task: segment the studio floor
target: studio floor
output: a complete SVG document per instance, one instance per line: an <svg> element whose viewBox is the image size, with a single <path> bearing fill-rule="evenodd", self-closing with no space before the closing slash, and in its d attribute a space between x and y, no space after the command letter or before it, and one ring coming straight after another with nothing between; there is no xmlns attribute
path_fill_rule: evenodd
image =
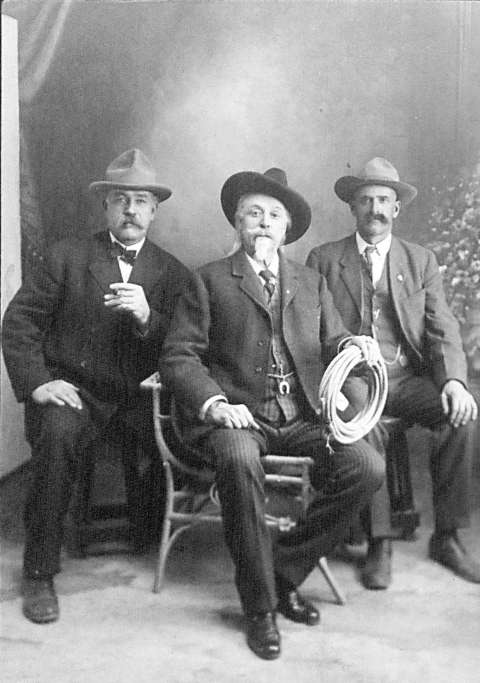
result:
<svg viewBox="0 0 480 683"><path fill-rule="evenodd" d="M62 612L59 622L48 625L33 625L22 616L19 591L23 534L21 520L26 476L20 471L2 482L1 539L1 683L154 683L306 682L339 683L474 683L480 679L480 586L464 582L427 558L427 546L432 524L428 476L423 468L414 471L416 504L422 519L414 541L396 541L394 545L394 578L390 590L377 592L366 591L359 582L359 570L366 548L356 545L328 560L347 597L346 606L337 605L320 572L316 570L303 586L303 593L320 606L323 619L318 627L306 627L278 618L282 639L282 657L270 663L256 658L246 646L239 603L233 584L232 565L218 530L212 527L185 534L174 547L168 564L165 588L159 595L152 592L155 550L142 555L122 554L73 559L65 553L63 569L56 582ZM480 478L477 473L475 480L473 525L461 536L480 561Z"/></svg>

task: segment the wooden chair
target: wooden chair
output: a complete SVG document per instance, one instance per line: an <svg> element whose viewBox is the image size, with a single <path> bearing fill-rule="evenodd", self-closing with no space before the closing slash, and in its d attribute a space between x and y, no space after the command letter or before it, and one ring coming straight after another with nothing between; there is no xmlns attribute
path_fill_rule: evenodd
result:
<svg viewBox="0 0 480 683"><path fill-rule="evenodd" d="M79 558L107 553L133 551L138 552L145 549L154 534L159 503L162 498L162 485L161 472L153 442L149 447L134 435L122 435L121 431L113 427L101 435L89 446L81 467L71 504L66 538L68 550L71 555ZM151 462L141 472L137 467L137 462Z"/></svg>
<svg viewBox="0 0 480 683"><path fill-rule="evenodd" d="M188 463L188 454L179 437L174 412L171 408L166 414L161 409L161 384L159 374L155 373L143 383L153 391L153 416L156 441L164 470L166 489L163 523L158 555L155 568L154 592L159 592L163 586L166 564L169 553L178 537L187 530L204 523L221 524L221 511L215 488L213 471L196 468ZM262 461L266 474L267 516L268 526L280 533L287 531L295 525L295 518L304 511L308 505L312 490L310 479L311 458L288 457L271 454L263 457ZM326 558L321 557L318 566L332 591L338 604L345 604L345 597L328 566ZM280 515L279 510L287 499L290 510Z"/></svg>
<svg viewBox="0 0 480 683"><path fill-rule="evenodd" d="M388 440L386 452L387 481L390 498L391 514L391 525L401 539L409 540L414 538L415 531L420 523L420 517L415 507L410 468L410 457L406 433L408 426L402 419L384 415L380 421L380 426L385 429Z"/></svg>

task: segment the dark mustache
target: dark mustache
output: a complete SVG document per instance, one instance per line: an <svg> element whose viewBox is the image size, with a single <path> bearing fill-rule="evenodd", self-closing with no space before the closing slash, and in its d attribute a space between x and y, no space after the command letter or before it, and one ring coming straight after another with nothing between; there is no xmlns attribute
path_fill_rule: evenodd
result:
<svg viewBox="0 0 480 683"><path fill-rule="evenodd" d="M376 213L377 214L371 213L367 215L367 220L369 221L378 220L379 222L386 223L388 222L386 217L382 214Z"/></svg>

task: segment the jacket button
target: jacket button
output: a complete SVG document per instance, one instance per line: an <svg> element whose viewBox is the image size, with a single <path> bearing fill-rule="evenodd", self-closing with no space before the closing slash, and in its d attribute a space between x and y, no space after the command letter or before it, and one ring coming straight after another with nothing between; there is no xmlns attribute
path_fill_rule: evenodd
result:
<svg viewBox="0 0 480 683"><path fill-rule="evenodd" d="M259 339L258 344L259 347L263 347L265 344L266 343L262 340L260 340Z"/></svg>
<svg viewBox="0 0 480 683"><path fill-rule="evenodd" d="M80 362L80 366L83 368L84 368L88 365L87 364L86 360L83 360Z"/></svg>

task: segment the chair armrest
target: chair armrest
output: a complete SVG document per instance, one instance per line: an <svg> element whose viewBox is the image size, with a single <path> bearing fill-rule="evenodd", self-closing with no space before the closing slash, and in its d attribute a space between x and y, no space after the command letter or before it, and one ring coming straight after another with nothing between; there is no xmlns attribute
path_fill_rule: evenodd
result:
<svg viewBox="0 0 480 683"><path fill-rule="evenodd" d="M160 391L162 388L162 384L160 380L160 372L156 371L143 380L140 384L140 389L144 391L151 391L155 390Z"/></svg>

